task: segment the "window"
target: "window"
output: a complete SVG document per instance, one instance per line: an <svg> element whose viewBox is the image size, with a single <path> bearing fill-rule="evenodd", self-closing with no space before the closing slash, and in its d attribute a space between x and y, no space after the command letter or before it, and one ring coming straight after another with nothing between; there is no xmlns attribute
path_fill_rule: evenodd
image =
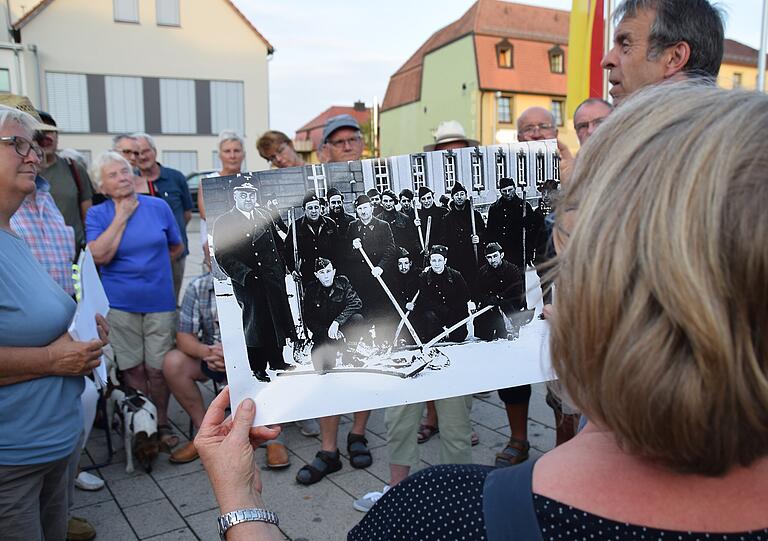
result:
<svg viewBox="0 0 768 541"><path fill-rule="evenodd" d="M197 171L197 151L162 151L162 165L176 169L187 175L193 172Z"/></svg>
<svg viewBox="0 0 768 541"><path fill-rule="evenodd" d="M520 149L517 154L517 186L524 188L528 186L527 153L522 149Z"/></svg>
<svg viewBox="0 0 768 541"><path fill-rule="evenodd" d="M559 74L563 74L565 70L564 67L564 50L558 45L556 45L548 51L550 70L553 73Z"/></svg>
<svg viewBox="0 0 768 541"><path fill-rule="evenodd" d="M444 171L445 191L450 192L455 184L457 179L456 174L456 154L449 150L444 152L443 158L444 166Z"/></svg>
<svg viewBox="0 0 768 541"><path fill-rule="evenodd" d="M229 129L241 134L245 134L244 121L244 95L242 82L216 81L210 81L210 90L211 127L212 133L216 134L225 129Z"/></svg>
<svg viewBox="0 0 768 541"><path fill-rule="evenodd" d="M495 45L496 50L497 62L499 68L506 68L510 69L513 68L513 45L505 38Z"/></svg>
<svg viewBox="0 0 768 541"><path fill-rule="evenodd" d="M143 86L141 77L104 76L105 83L107 123L107 131L111 133L122 133L141 132L145 131L144 120Z"/></svg>
<svg viewBox="0 0 768 541"><path fill-rule="evenodd" d="M470 157L470 166L472 185L472 189L478 192L485 189L485 181L483 173L483 156L482 152L475 148Z"/></svg>
<svg viewBox="0 0 768 541"><path fill-rule="evenodd" d="M736 72L733 75L732 81L732 85L733 89L737 89L742 87L742 73Z"/></svg>
<svg viewBox="0 0 768 541"><path fill-rule="evenodd" d="M497 121L500 123L511 123L511 109L510 105L511 99L508 97L499 97L497 100Z"/></svg>
<svg viewBox="0 0 768 541"><path fill-rule="evenodd" d="M499 148L495 155L495 173L496 187L499 187L501 178L508 178L507 166L506 157L505 153L503 149Z"/></svg>
<svg viewBox="0 0 768 541"><path fill-rule="evenodd" d="M564 126L564 101L560 100L551 100L551 111L555 121L556 126Z"/></svg>
<svg viewBox="0 0 768 541"><path fill-rule="evenodd" d="M552 156L552 164L553 178L558 181L561 179L560 174L560 157L559 152L555 151Z"/></svg>
<svg viewBox="0 0 768 541"><path fill-rule="evenodd" d="M113 0L114 21L118 22L139 23L139 19L138 0Z"/></svg>
<svg viewBox="0 0 768 541"><path fill-rule="evenodd" d="M424 186L428 186L426 175L425 162L425 154L413 154L411 157L412 184L414 193L418 193L419 189Z"/></svg>
<svg viewBox="0 0 768 541"><path fill-rule="evenodd" d="M545 178L546 173L545 168L545 154L543 150L539 149L536 154L535 161L535 175L536 187L539 188L543 185Z"/></svg>
<svg viewBox="0 0 768 541"><path fill-rule="evenodd" d="M178 79L160 79L161 133L182 134L193 134L197 132L195 91L194 80Z"/></svg>
<svg viewBox="0 0 768 541"><path fill-rule="evenodd" d="M156 0L156 16L157 24L167 26L180 26L180 13L179 0Z"/></svg>
<svg viewBox="0 0 768 541"><path fill-rule="evenodd" d="M56 119L59 129L64 132L89 132L90 123L89 114L87 84L86 76L82 74L57 73L47 72L46 77L46 84L48 104L48 112Z"/></svg>
<svg viewBox="0 0 768 541"><path fill-rule="evenodd" d="M0 92L11 92L10 81L10 73L8 69L0 68Z"/></svg>
<svg viewBox="0 0 768 541"><path fill-rule="evenodd" d="M386 159L374 159L373 163L374 179L375 188L381 193L385 190L390 189L390 178L388 165Z"/></svg>
<svg viewBox="0 0 768 541"><path fill-rule="evenodd" d="M312 173L307 179L312 182L314 186L314 191L318 198L325 197L327 190L327 183L323 164L311 164Z"/></svg>

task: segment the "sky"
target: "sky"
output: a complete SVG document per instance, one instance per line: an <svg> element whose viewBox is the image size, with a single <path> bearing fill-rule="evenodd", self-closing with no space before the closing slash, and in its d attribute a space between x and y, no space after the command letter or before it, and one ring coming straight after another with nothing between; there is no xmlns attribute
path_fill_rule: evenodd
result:
<svg viewBox="0 0 768 541"><path fill-rule="evenodd" d="M381 1L361 0L354 2L347 0L282 0L278 2L267 2L263 0L232 0L276 50L269 63L270 128L283 131L292 137L297 129L332 105L350 105L360 99L370 106L375 98L381 103L390 77L434 32L461 17L474 2L470 0L393 0ZM726 14L726 36L759 49L762 0L721 0L716 2ZM517 3L570 10L571 0L522 0Z"/></svg>

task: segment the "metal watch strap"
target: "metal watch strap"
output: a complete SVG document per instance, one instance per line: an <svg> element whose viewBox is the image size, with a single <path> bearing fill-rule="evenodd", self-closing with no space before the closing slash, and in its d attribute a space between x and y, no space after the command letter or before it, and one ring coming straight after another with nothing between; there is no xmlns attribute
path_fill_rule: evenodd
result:
<svg viewBox="0 0 768 541"><path fill-rule="evenodd" d="M226 513L218 517L217 521L219 529L219 533L222 541L225 541L225 535L228 529L237 524L253 521L264 522L276 525L280 525L277 515L273 512L258 508L245 508Z"/></svg>

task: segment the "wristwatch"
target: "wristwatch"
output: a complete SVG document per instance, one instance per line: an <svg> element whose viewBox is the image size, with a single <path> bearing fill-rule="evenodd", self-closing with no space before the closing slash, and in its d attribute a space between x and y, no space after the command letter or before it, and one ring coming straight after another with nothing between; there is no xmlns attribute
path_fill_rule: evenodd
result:
<svg viewBox="0 0 768 541"><path fill-rule="evenodd" d="M279 525L279 521L277 515L273 512L258 508L246 508L229 512L222 515L217 518L220 537L222 541L226 541L225 535L228 529L235 525L243 522L256 521Z"/></svg>

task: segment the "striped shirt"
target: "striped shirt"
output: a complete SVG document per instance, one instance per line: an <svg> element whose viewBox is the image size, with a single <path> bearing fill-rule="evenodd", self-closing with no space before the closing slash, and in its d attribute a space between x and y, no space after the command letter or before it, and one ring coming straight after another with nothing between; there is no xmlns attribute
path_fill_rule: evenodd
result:
<svg viewBox="0 0 768 541"><path fill-rule="evenodd" d="M50 193L50 185L44 178L38 175L35 180L36 186L35 192L26 197L10 221L12 229L26 242L35 258L55 281L70 295L75 294L72 266L75 256L74 228L65 224L63 216L56 205Z"/></svg>

